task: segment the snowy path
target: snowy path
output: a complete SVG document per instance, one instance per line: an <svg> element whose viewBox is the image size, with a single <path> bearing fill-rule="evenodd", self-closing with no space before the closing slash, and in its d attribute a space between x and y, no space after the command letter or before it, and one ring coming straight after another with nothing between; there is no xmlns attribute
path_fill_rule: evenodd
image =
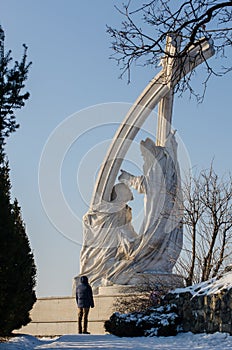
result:
<svg viewBox="0 0 232 350"><path fill-rule="evenodd" d="M225 333L205 334L200 334L194 335L191 333L183 333L178 335L175 337L158 337L120 338L110 335L68 335L53 339L40 339L30 336L24 336L16 337L5 343L0 343L0 350L47 350L62 349L73 350L77 349L90 350L97 350L101 349L112 350L134 349L139 350L181 350L179 349L188 350L188 349L195 350L221 350L232 349L232 337Z"/></svg>

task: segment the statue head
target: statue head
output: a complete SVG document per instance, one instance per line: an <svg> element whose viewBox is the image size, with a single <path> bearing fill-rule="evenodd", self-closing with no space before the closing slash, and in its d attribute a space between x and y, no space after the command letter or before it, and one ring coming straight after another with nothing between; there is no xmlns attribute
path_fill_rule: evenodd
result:
<svg viewBox="0 0 232 350"><path fill-rule="evenodd" d="M119 184L114 185L113 190L112 188L111 201L120 202L122 202L126 203L131 200L133 200L133 195L130 189L126 184L122 183L117 183Z"/></svg>
<svg viewBox="0 0 232 350"><path fill-rule="evenodd" d="M150 138L146 138L146 140L145 141L141 140L140 144L140 148L142 156L145 157L149 157L147 156L154 157L156 151L157 145L156 147L154 140L153 142Z"/></svg>

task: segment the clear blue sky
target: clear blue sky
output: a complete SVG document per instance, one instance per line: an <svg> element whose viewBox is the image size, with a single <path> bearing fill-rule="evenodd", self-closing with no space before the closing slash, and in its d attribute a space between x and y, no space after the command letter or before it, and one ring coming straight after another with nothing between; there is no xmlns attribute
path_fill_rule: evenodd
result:
<svg viewBox="0 0 232 350"><path fill-rule="evenodd" d="M120 18L113 6L120 1L95 0L47 0L36 1L26 0L0 0L0 22L5 32L5 49L11 49L14 58L19 59L23 53L22 44L28 44L28 58L33 62L27 83L31 96L25 108L16 114L21 127L8 141L7 151L11 167L12 195L19 200L37 265L37 296L71 295L72 278L78 274L82 232L81 225L81 217L87 210L99 166L116 127L102 124L119 123L123 118L124 111L128 108L125 104L133 102L157 72L151 68L136 67L132 73L132 83L128 85L126 79L122 80L118 79L119 69L114 61L110 60L110 39L106 31L106 24L118 26ZM192 164L200 169L208 167L213 157L215 169L221 174L232 169L231 150L232 143L231 136L232 123L231 102L231 74L226 77L219 79L214 78L210 80L204 102L200 105L186 96L175 99L173 119L173 123L186 147ZM38 182L40 157L47 141L52 139L51 135L56 136L60 133L58 140L72 139L72 143L66 151L62 166L61 181L66 203L73 215L68 214L59 207L59 196L54 193L54 198L47 198L52 214L42 207ZM44 188L53 188L51 172L55 170L54 159L63 152L62 142L54 147L49 143L49 150L45 148L50 157L46 169L42 171ZM50 221L53 214L59 218L58 223ZM68 117L74 114L78 117L74 123ZM155 125L150 127L149 131L154 135ZM61 128L56 129L61 122Z"/></svg>

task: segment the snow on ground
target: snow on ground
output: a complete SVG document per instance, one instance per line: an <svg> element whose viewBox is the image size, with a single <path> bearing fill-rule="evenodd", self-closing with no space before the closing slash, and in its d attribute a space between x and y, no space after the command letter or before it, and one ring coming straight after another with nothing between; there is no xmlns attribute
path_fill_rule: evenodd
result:
<svg viewBox="0 0 232 350"><path fill-rule="evenodd" d="M18 336L13 338L7 342L0 343L0 350L48 350L61 349L74 350L78 349L89 350L99 350L103 349L108 350L127 350L131 349L140 350L189 350L221 350L232 349L232 336L225 333L205 334L180 333L176 336L168 337L149 337L127 338L121 338L111 335L65 335L58 338L52 339L45 338L41 339L26 335Z"/></svg>

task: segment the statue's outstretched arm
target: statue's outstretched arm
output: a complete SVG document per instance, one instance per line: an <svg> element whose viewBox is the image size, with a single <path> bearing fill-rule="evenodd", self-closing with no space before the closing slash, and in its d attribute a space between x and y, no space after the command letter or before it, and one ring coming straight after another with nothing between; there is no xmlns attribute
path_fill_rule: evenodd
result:
<svg viewBox="0 0 232 350"><path fill-rule="evenodd" d="M135 176L126 171L121 169L121 173L119 177L118 178L119 181L124 183L129 186L135 189L140 193L145 193L146 191L145 182L145 178L142 174L142 176Z"/></svg>

